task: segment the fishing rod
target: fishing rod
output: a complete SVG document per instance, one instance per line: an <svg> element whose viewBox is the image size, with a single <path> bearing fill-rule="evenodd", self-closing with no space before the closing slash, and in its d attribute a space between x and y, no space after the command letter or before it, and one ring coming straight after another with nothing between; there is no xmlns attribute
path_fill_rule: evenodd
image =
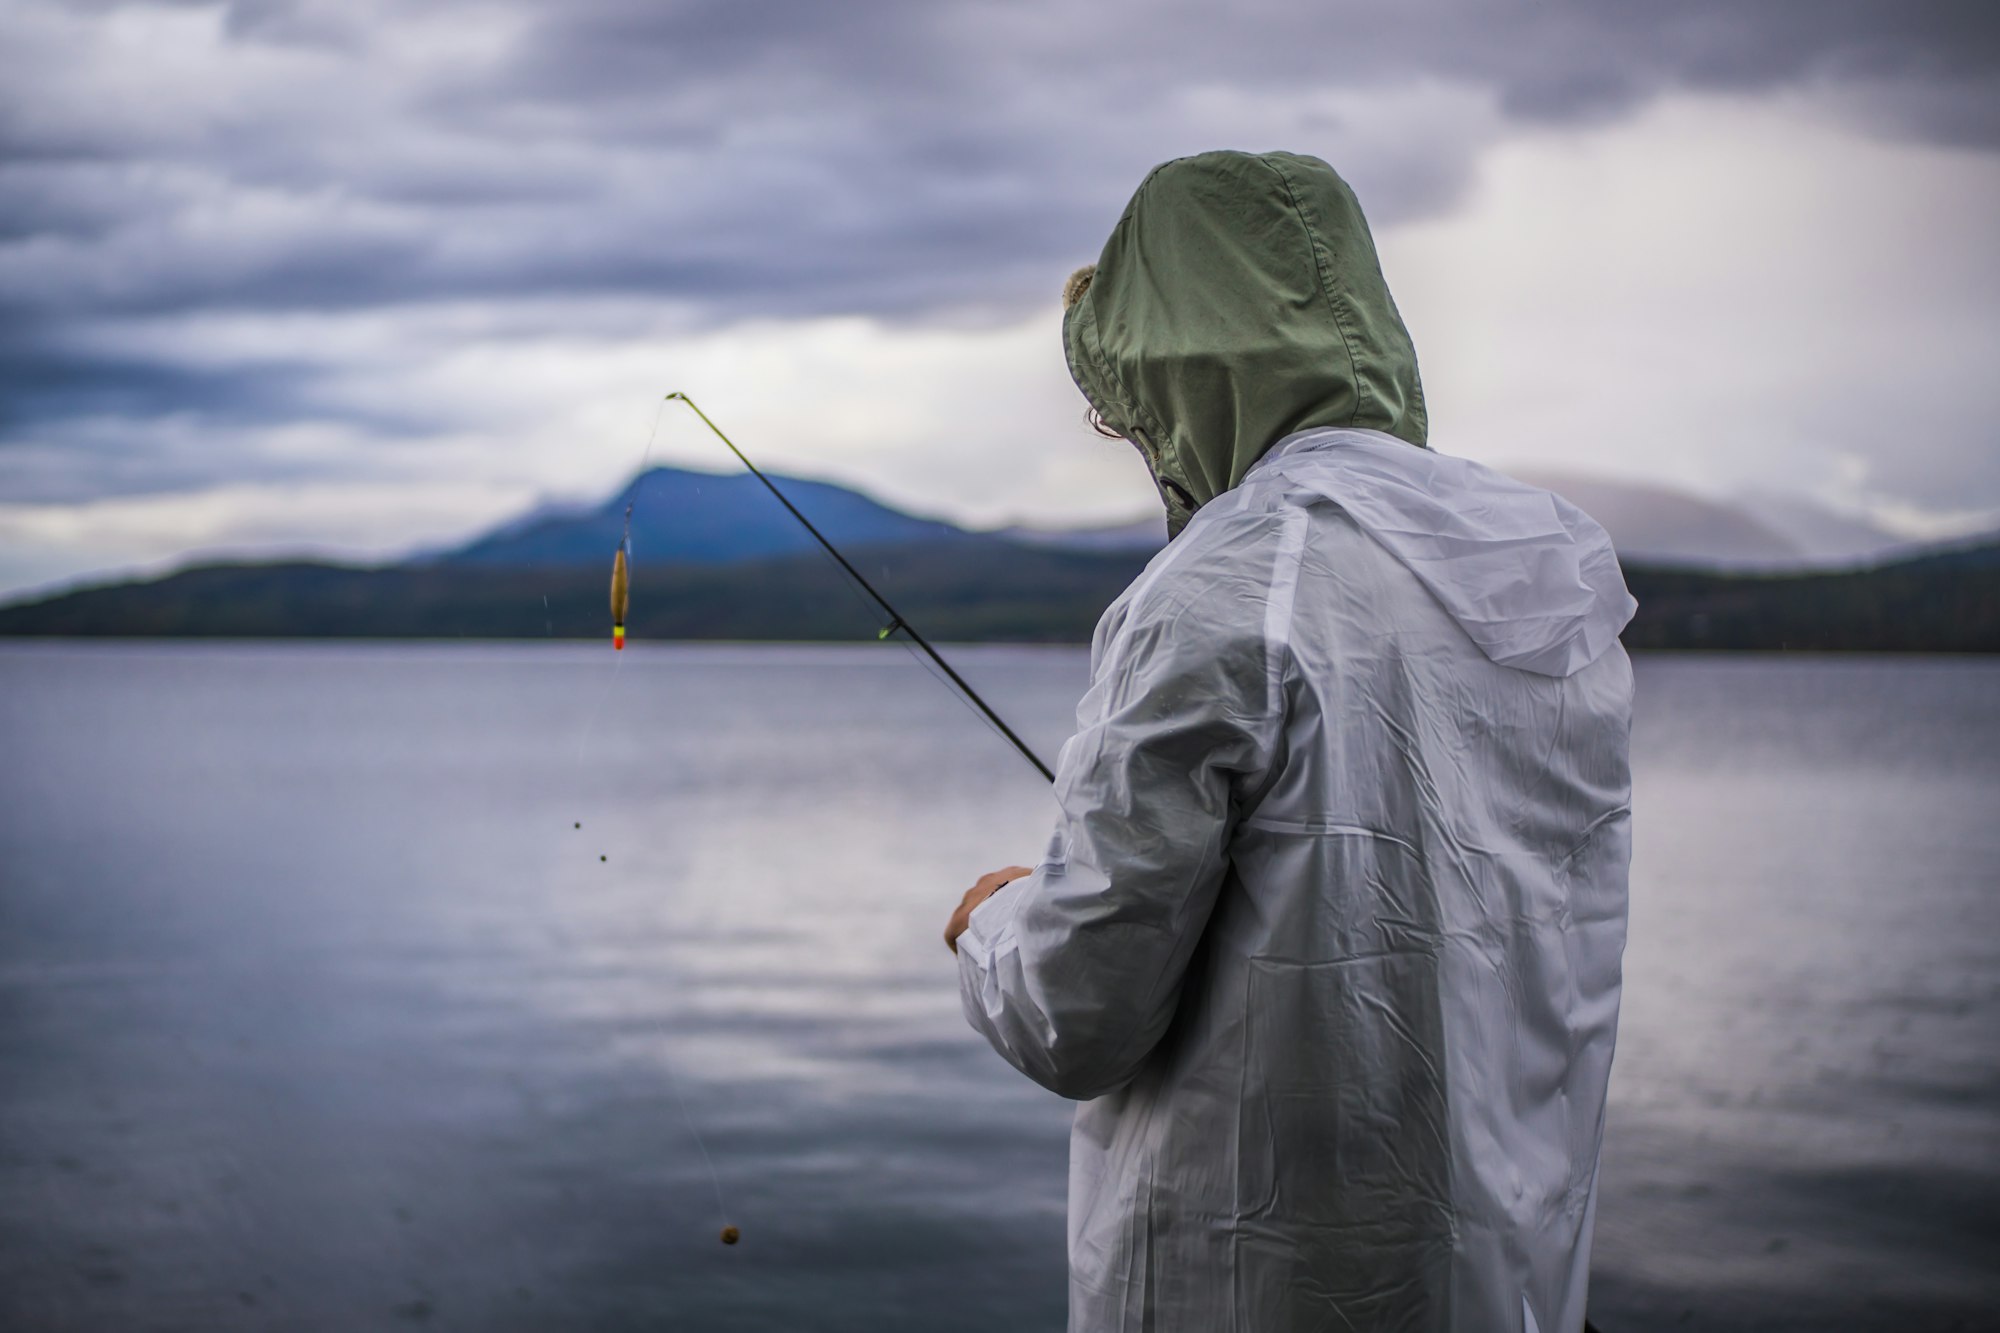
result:
<svg viewBox="0 0 2000 1333"><path fill-rule="evenodd" d="M978 693L829 540L685 393L677 391L666 394L663 401L679 401L687 405L759 482L761 483L855 582L890 618L887 626L877 636L885 639L899 630L947 675L950 682L1047 781L1054 782L1054 773ZM623 573L623 547L619 554L619 572ZM614 606L622 625L623 606Z"/></svg>

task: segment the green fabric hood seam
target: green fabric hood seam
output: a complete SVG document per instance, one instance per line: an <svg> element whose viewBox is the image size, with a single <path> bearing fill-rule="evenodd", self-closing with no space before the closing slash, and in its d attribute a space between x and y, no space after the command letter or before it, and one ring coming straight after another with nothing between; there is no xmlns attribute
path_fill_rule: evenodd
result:
<svg viewBox="0 0 2000 1333"><path fill-rule="evenodd" d="M1306 207L1300 198L1296 183L1282 167L1260 157L1259 161L1275 174L1284 184L1288 198L1299 219L1301 228L1313 252L1321 292L1336 330L1340 333L1347 356L1349 377L1357 386L1357 414L1367 392L1362 387L1358 353L1348 319L1344 317L1331 272L1331 257Z"/></svg>

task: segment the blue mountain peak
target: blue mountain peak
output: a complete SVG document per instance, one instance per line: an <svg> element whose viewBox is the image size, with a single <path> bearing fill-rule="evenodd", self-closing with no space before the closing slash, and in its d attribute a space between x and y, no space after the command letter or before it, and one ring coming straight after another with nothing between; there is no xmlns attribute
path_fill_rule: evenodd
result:
<svg viewBox="0 0 2000 1333"><path fill-rule="evenodd" d="M594 509L504 524L440 558L444 563L546 567L588 565L608 561L618 543L628 502L632 507L633 560L640 565L672 563L719 564L789 555L814 549L812 538L749 473L711 473L659 466L637 476L616 496ZM833 542L842 548L917 543L968 536L954 525L904 514L857 492L833 484L773 475L772 482Z"/></svg>

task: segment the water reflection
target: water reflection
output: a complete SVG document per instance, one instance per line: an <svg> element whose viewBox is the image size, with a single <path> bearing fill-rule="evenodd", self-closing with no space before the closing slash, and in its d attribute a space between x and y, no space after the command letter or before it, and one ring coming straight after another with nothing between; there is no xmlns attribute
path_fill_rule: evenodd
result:
<svg viewBox="0 0 2000 1333"><path fill-rule="evenodd" d="M1061 1326L1064 1106L1007 1071L963 1026L939 929L958 892L977 874L1040 849L1051 807L1045 783L897 652L871 649L648 648L623 655L580 647L8 647L0 667L0 1046L11 1080L0 1114L0 1325L27 1327L272 1327L1011 1329ZM1602 1212L1597 1310L1605 1328L1902 1326L1942 1322L1990 1304L2000 1019L1993 885L2000 862L2000 672L1982 662L1642 661L1635 925ZM961 652L967 674L1046 756L1058 748L1085 669L1072 649ZM718 1203L689 1121L707 1144L740 1247L717 1244Z"/></svg>

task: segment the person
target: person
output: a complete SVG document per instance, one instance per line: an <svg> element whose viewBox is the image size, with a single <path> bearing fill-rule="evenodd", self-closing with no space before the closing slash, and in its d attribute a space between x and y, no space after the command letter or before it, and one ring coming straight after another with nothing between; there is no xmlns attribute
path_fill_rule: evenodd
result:
<svg viewBox="0 0 2000 1333"><path fill-rule="evenodd" d="M1069 280L1062 328L1070 370L1098 419L1143 452L1168 511L1170 542L1104 614L1091 649L1092 680L1057 768L1058 826L1039 865L985 876L949 923L967 1018L1008 1062L1045 1087L1076 1101L1069 1183L1070 1328L1077 1333L1323 1333L1379 1330L1576 1331L1583 1325L1600 1152L1626 942L1631 671L1617 636L1635 609L1604 530L1560 498L1430 448L1417 362L1354 195L1326 163L1294 154L1214 152L1168 162L1145 178L1094 265Z"/></svg>

